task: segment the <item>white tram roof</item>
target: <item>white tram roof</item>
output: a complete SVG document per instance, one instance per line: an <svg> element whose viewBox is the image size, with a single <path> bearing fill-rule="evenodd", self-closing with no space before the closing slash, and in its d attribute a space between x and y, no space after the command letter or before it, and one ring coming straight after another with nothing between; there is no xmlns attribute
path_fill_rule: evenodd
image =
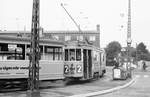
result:
<svg viewBox="0 0 150 97"><path fill-rule="evenodd" d="M84 42L82 41L67 41L65 44L65 48L75 48L73 49L77 48L81 48L90 49L98 50L102 52L105 52L105 50L95 46L90 43L89 43L85 41Z"/></svg>
<svg viewBox="0 0 150 97"><path fill-rule="evenodd" d="M30 44L31 40L31 37L22 37L12 36L8 36L2 35L4 36L0 36L0 43L6 43L10 44L8 43L13 44ZM62 46L65 44L61 41L52 39L40 38L40 45L56 46Z"/></svg>

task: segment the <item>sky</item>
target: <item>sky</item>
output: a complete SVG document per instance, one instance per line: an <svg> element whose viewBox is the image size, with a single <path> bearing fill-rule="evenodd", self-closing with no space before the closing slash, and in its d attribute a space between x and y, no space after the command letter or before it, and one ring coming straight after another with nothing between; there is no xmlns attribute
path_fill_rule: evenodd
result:
<svg viewBox="0 0 150 97"><path fill-rule="evenodd" d="M45 31L50 30L78 30L74 23L73 22L69 17L64 10L59 4L63 3L65 7L77 23L81 26L81 30L96 30L96 25L98 24L100 25L101 41L101 47L106 47L110 41L118 41L122 46L126 46L127 34L128 2L128 0L40 0L40 23L41 27L43 27ZM31 28L31 25L32 7L33 0L0 0L0 30L12 30L28 30L28 32ZM149 3L150 5L150 0L131 0L131 30L132 46L134 46L135 48L136 43L144 42L144 43L150 51L150 40L149 36L150 30L149 24L150 26L150 14L148 10L149 9L150 9Z"/></svg>

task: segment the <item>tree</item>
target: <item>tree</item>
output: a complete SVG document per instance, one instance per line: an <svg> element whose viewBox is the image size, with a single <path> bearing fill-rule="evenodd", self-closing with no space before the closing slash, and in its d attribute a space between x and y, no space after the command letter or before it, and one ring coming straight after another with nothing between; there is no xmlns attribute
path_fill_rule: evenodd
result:
<svg viewBox="0 0 150 97"><path fill-rule="evenodd" d="M138 43L137 49L136 47L138 60L146 60L150 60L149 57L150 59L150 55L149 52L146 48L146 46L142 41L139 45Z"/></svg>
<svg viewBox="0 0 150 97"><path fill-rule="evenodd" d="M131 50L130 52L131 54L130 53L131 57L136 58L136 48L135 50Z"/></svg>
<svg viewBox="0 0 150 97"><path fill-rule="evenodd" d="M106 50L107 66L108 65L113 65L114 58L118 56L118 55L121 51L121 47L120 43L116 41L111 41L113 42L110 42L107 46L105 50Z"/></svg>
<svg viewBox="0 0 150 97"><path fill-rule="evenodd" d="M142 41L139 45L138 43L137 49L136 47L137 51L140 51L142 53L148 53L148 49L147 51L146 46Z"/></svg>

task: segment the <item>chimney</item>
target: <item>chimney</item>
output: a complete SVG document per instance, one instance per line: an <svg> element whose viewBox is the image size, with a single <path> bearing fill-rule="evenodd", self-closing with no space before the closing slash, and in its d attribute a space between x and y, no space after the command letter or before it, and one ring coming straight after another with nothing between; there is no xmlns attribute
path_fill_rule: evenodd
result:
<svg viewBox="0 0 150 97"><path fill-rule="evenodd" d="M97 27L97 32L101 33L100 32L100 25L98 23L96 27Z"/></svg>
<svg viewBox="0 0 150 97"><path fill-rule="evenodd" d="M99 43L98 44L100 48L100 25L98 23L97 25L96 28L97 26L97 31L99 34L99 38L98 39Z"/></svg>
<svg viewBox="0 0 150 97"><path fill-rule="evenodd" d="M44 30L41 26L39 32L39 37L43 37Z"/></svg>

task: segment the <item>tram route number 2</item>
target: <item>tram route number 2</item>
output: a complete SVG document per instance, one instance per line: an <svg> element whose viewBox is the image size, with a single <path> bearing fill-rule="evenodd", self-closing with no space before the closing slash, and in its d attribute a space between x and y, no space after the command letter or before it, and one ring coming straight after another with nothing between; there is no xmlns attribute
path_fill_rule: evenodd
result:
<svg viewBox="0 0 150 97"><path fill-rule="evenodd" d="M81 65L77 65L76 69L77 73L81 73L82 71L82 66ZM69 66L68 65L64 65L64 73L69 73ZM75 69L74 67L73 69Z"/></svg>
<svg viewBox="0 0 150 97"><path fill-rule="evenodd" d="M80 73L82 72L82 68L81 65L77 65L77 72Z"/></svg>
<svg viewBox="0 0 150 97"><path fill-rule="evenodd" d="M64 73L69 73L69 67L70 66L66 65L64 67Z"/></svg>

